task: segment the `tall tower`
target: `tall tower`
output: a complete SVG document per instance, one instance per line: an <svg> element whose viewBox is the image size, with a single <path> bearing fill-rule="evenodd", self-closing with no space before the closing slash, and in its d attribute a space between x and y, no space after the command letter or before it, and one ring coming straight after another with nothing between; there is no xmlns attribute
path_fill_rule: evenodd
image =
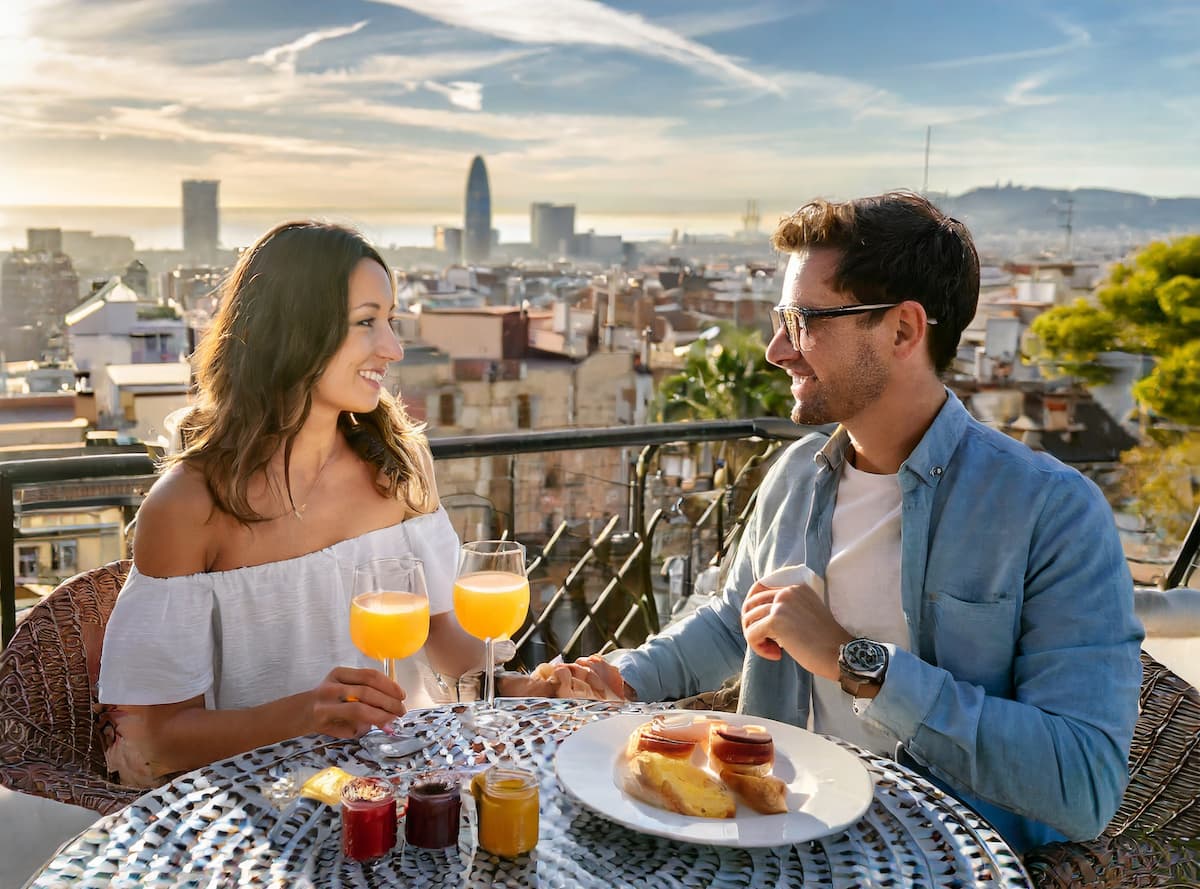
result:
<svg viewBox="0 0 1200 889"><path fill-rule="evenodd" d="M486 168L482 156L475 156L471 164L467 181L465 201L465 217L463 247L463 259L468 263L484 261L488 258L491 244L491 214L490 191Z"/></svg>
<svg viewBox="0 0 1200 889"><path fill-rule="evenodd" d="M218 194L219 180L183 180L182 185L183 246L187 259L201 264L210 265L215 263L219 240Z"/></svg>

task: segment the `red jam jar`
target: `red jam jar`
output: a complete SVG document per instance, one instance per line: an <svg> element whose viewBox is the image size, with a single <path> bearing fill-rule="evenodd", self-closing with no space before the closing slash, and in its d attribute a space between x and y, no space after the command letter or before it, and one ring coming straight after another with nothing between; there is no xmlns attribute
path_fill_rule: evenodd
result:
<svg viewBox="0 0 1200 889"><path fill-rule="evenodd" d="M377 777L355 777L343 786L341 797L342 831L342 849L345 857L357 861L367 861L383 856L392 850L396 841L397 809L394 787L386 779Z"/></svg>
<svg viewBox="0 0 1200 889"><path fill-rule="evenodd" d="M405 821L405 839L408 844L421 848L438 849L456 845L458 841L461 811L461 789L458 776L451 772L440 771L423 773L416 778L409 789Z"/></svg>

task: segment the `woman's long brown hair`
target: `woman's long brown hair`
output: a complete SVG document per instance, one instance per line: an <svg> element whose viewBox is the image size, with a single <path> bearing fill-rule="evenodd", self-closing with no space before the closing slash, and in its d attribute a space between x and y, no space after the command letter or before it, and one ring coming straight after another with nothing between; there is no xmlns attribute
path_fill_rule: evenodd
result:
<svg viewBox="0 0 1200 889"><path fill-rule="evenodd" d="M181 425L186 448L166 461L193 464L203 472L216 506L245 524L270 519L251 508L248 496L249 483L281 448L284 456L284 488L290 501L290 455L295 437L310 414L314 387L349 331L349 275L361 259L376 261L392 277L382 257L357 231L337 225L305 221L279 224L242 255L222 289L219 312L193 357L198 391L197 404ZM422 425L412 421L399 401L385 391L376 409L365 414L343 413L337 422L356 454L378 469L375 485L383 496L402 498L414 512L425 513L436 507L423 467L427 445Z"/></svg>

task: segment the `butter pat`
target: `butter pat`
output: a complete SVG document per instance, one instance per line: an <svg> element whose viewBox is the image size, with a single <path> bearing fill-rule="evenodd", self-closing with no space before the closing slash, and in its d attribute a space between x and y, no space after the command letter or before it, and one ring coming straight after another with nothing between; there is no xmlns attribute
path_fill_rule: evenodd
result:
<svg viewBox="0 0 1200 889"><path fill-rule="evenodd" d="M300 791L300 796L317 800L332 806L340 805L342 789L354 776L337 767L329 767L317 773L304 782Z"/></svg>

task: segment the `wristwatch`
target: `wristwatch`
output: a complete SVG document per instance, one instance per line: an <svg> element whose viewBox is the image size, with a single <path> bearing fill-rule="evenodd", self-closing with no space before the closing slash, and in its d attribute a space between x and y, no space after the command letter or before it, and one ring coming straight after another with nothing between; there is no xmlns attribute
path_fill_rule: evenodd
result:
<svg viewBox="0 0 1200 889"><path fill-rule="evenodd" d="M856 638L839 647L838 661L840 686L845 692L855 698L874 697L883 683L889 660L888 649L882 644L866 638Z"/></svg>

